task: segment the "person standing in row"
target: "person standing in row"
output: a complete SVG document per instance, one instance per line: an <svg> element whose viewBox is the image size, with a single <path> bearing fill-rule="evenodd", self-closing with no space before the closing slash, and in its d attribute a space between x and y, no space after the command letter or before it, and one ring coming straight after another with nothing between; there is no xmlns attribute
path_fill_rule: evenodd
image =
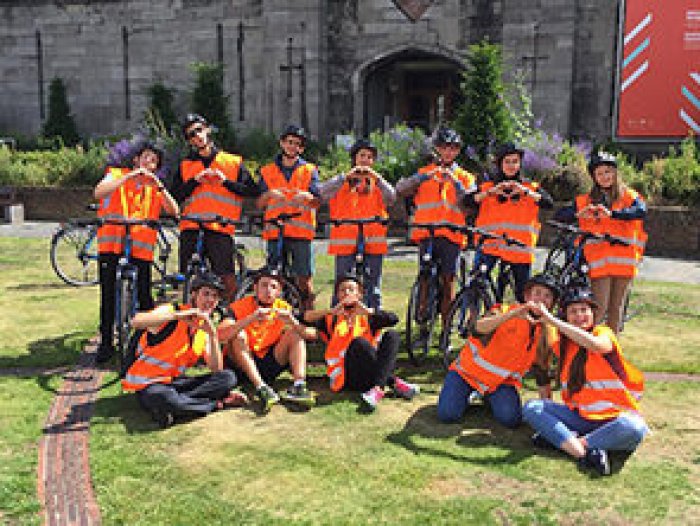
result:
<svg viewBox="0 0 700 526"><path fill-rule="evenodd" d="M213 142L211 126L204 117L196 114L188 114L182 127L183 133L192 150L191 154L180 163L180 170L174 179L172 187L173 195L181 205L183 215L204 219L217 215L236 221L241 218L243 197L257 197L259 193L256 185L244 165L241 157L218 149ZM204 233L203 245L204 257L209 261L212 271L222 278L226 288L225 299L233 299L237 286L233 258L234 252L233 237L235 227L214 222L203 225ZM184 273L195 250L200 227L196 222L184 220L180 222L180 271Z"/></svg>
<svg viewBox="0 0 700 526"><path fill-rule="evenodd" d="M347 174L340 174L320 185L321 200L329 203L330 220L388 218L387 208L394 203L396 195L392 186L378 173L372 167L377 157L377 148L370 140L362 138L356 141L350 149L352 167ZM381 305L381 282L383 257L387 252L387 227L378 222L364 225L364 257L366 275L362 277L365 291L365 302L369 308L379 309ZM349 224L331 225L328 253L335 256L335 284L354 268L357 246L359 226ZM332 306L338 302L335 294L332 300Z"/></svg>
<svg viewBox="0 0 700 526"><path fill-rule="evenodd" d="M134 144L122 143L128 150L125 163L130 167L108 166L105 175L95 188L93 196L101 201L98 216L103 219L158 219L162 210L171 215L178 215L178 206L156 174L162 164L163 151L154 144L144 140L138 140ZM114 333L116 273L119 259L124 251L126 227L114 224L105 224L98 229L99 274L100 288L100 329L101 340L96 357L97 363L107 363L114 354L113 338ZM149 310L154 307L151 292L151 266L157 234L155 230L144 225L133 225L129 228L132 243L131 262L137 267L138 279L136 284L139 310Z"/></svg>
<svg viewBox="0 0 700 526"><path fill-rule="evenodd" d="M496 234L504 234L521 242L526 246L507 245L504 241L494 240L487 240L475 256L474 267L485 264L489 271L501 260L510 264L515 280L515 297L518 302L524 302L524 287L530 275L535 256L535 248L540 231L539 208L550 209L554 206L550 195L535 182L527 179L522 175L521 168L524 151L511 143L507 143L498 148L496 155L497 172L493 180L484 182L473 192L467 195L464 205L478 208L475 226ZM499 283L498 297L503 297L503 283Z"/></svg>
<svg viewBox="0 0 700 526"><path fill-rule="evenodd" d="M584 254L588 265L592 291L602 307L596 310L596 324L607 318L607 324L616 334L620 332L622 326L626 299L642 258L647 237L643 223L647 210L644 200L638 193L626 186L618 175L617 161L613 155L604 152L592 155L588 168L593 181L593 188L590 193L577 196L574 205L560 210L556 213L556 219L566 222L578 221L580 228L596 233L610 234L625 240L629 245L612 244L604 241L588 241L584 247Z"/></svg>
<svg viewBox="0 0 700 526"><path fill-rule="evenodd" d="M413 176L399 180L396 186L397 193L405 197L413 196L415 210L410 221L422 224L444 222L460 228L466 225L465 210L460 208L466 193L475 190L475 179L473 175L460 167L456 162L462 146L462 139L456 131L450 128L440 127L433 134L432 142L435 152L435 162L421 168ZM435 230L435 238L433 246L433 256L439 264L441 285L441 298L440 309L443 329L454 294L454 282L457 270L457 262L460 251L466 244L465 234L446 228ZM426 228L411 228L410 240L420 245L419 262L427 251L429 232ZM420 311L425 310L425 299L427 295L426 284L423 280L420 293Z"/></svg>
<svg viewBox="0 0 700 526"><path fill-rule="evenodd" d="M312 308L314 299L312 275L314 270L312 248L316 225L316 210L320 205L319 180L317 166L302 159L307 139L306 131L297 125L289 125L279 137L280 153L273 162L261 167L258 188L260 196L257 201L257 207L264 210L264 219L273 219L282 214L300 214L287 222L282 232L272 224L264 224L263 237L267 242L268 265L274 266L277 262L271 261L275 254L275 245L279 235L284 237L284 251L283 258L291 258L291 270L296 279L304 300L304 308Z"/></svg>

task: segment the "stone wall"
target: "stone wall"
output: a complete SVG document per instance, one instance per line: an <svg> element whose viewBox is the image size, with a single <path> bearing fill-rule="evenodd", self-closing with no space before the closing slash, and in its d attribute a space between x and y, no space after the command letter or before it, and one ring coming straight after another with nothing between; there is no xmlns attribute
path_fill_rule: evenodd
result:
<svg viewBox="0 0 700 526"><path fill-rule="evenodd" d="M681 207L655 207L651 206L645 224L649 237L647 252L650 255L672 257L682 257L700 260L700 210ZM91 215L86 209L87 205L94 202L92 188L59 189L55 188L32 188L27 187L17 189L17 200L24 204L26 221L42 220L61 221L71 217L87 217ZM404 204L398 203L390 212L394 221L406 221ZM554 232L551 228L544 226L541 238L541 244L548 244ZM245 216L258 214L252 202L247 202L245 208ZM551 211L542 215L543 222L552 216ZM321 212L321 217L328 217L325 208Z"/></svg>

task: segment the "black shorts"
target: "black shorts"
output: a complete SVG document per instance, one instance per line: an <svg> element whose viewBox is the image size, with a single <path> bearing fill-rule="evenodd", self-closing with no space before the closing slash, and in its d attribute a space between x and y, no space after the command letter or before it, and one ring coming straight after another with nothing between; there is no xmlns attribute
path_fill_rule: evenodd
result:
<svg viewBox="0 0 700 526"><path fill-rule="evenodd" d="M288 365L282 365L277 362L274 356L274 346L271 346L262 358L255 354L252 355L260 376L266 384L270 384L283 372L288 369ZM241 369L234 365L233 361L227 355L224 359L224 363L225 367L230 368L234 370L238 378L251 382L247 376Z"/></svg>
<svg viewBox="0 0 700 526"><path fill-rule="evenodd" d="M204 230L203 243L203 251L204 257L208 260L212 270L215 274L220 276L233 274L235 270L233 259L234 246L232 237L224 233L208 230ZM190 259L192 255L196 250L198 230L185 230L180 233L180 250L179 254L180 262L180 272L185 273Z"/></svg>
<svg viewBox="0 0 700 526"><path fill-rule="evenodd" d="M457 263L460 251L460 246L445 238L441 237L434 238L432 254L433 260L438 263L440 270L440 275L456 275L457 269ZM427 249L429 240L425 239L420 242L419 261L422 261L422 257Z"/></svg>

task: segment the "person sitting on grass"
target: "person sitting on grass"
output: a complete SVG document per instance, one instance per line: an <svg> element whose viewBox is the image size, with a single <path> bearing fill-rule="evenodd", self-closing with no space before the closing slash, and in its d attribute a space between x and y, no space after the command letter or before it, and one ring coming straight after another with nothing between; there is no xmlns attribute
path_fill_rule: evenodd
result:
<svg viewBox="0 0 700 526"><path fill-rule="evenodd" d="M306 385L306 346L304 338L314 336L293 315L291 306L281 298L282 288L281 275L274 269L264 268L255 276L254 293L230 304L228 317L219 325L219 336L226 346L226 358L232 367L242 372L252 384L265 412L279 401L280 397L270 385L283 371L290 368L294 380L292 386L282 393L282 400L308 407L315 405L315 396Z"/></svg>
<svg viewBox="0 0 700 526"><path fill-rule="evenodd" d="M494 311L476 321L475 335L471 336L448 372L438 400L438 418L444 422L455 422L463 416L475 392L485 396L497 421L508 428L516 428L522 421L521 401L518 390L521 386L522 377L534 364L547 362L542 356L550 354L555 338L545 331L540 319L542 307L552 308L559 292L555 279L547 275L539 274L529 279L524 286L525 303L494 307ZM538 379L541 397L549 397L548 380ZM487 343L482 343L481 337L488 337Z"/></svg>
<svg viewBox="0 0 700 526"><path fill-rule="evenodd" d="M191 305L168 304L160 306L151 311L137 313L132 321L132 328L144 331L138 341L134 361L128 369L122 381L122 387L129 391L135 391L138 402L162 428L171 426L177 417L204 416L216 410L247 404L247 399L244 394L232 390L237 381L234 372L224 369L219 343L211 316L225 287L218 277L210 273L195 278L192 283ZM184 372L202 357L212 373L188 377Z"/></svg>
<svg viewBox="0 0 700 526"><path fill-rule="evenodd" d="M360 278L353 273L344 275L337 283L335 294L338 300L337 306L327 310L306 311L304 320L316 330L316 334L326 343L325 358L331 390L335 392L343 390L358 391L362 393L361 398L366 409L373 411L384 396L386 386L390 386L396 396L410 400L419 392L418 386L409 383L394 375L397 355L401 339L399 334L394 330L381 330L396 325L398 317L393 313L366 307L361 300L364 293Z"/></svg>
<svg viewBox="0 0 700 526"><path fill-rule="evenodd" d="M551 445L578 459L580 468L596 470L601 476L611 474L608 450L633 452L648 432L648 427L639 412L639 400L643 390L643 374L625 359L620 345L612 329L604 325L595 325L595 309L600 308L589 289L575 289L563 298L561 306L565 320L556 318L546 307L540 309L544 323L556 328L561 336L559 351L559 377L562 388L563 404L547 400L531 400L523 408L523 418L536 432L533 438L534 445Z"/></svg>

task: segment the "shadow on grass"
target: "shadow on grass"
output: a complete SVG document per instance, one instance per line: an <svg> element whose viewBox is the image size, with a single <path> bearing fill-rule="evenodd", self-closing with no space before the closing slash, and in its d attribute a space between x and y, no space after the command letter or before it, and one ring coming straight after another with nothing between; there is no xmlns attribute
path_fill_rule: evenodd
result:
<svg viewBox="0 0 700 526"><path fill-rule="evenodd" d="M26 283L9 286L5 289L9 291L15 290L18 291L33 291L40 290L38 291L51 290L74 290L78 288L78 287L61 282L54 282L50 283Z"/></svg>
<svg viewBox="0 0 700 526"><path fill-rule="evenodd" d="M57 337L40 339L30 342L27 346L28 354L23 354L19 356L0 356L0 368L43 367L53 367L61 365L71 365L77 362L79 356L82 351L86 341L93 335L89 332L75 331Z"/></svg>
<svg viewBox="0 0 700 526"><path fill-rule="evenodd" d="M475 464L489 466L509 464L517 464L536 453L533 449L528 434L522 427L515 430L508 429L495 422L487 409L482 405L470 407L468 414L461 422L453 424L445 424L438 421L436 404L422 407L411 416L401 431L388 435L386 440L416 454L427 455ZM464 453L451 451L449 446L442 448L426 445L425 439L449 439L455 437L454 443L465 448ZM504 450L505 454L494 455L495 450ZM488 453L477 450L491 449Z"/></svg>

